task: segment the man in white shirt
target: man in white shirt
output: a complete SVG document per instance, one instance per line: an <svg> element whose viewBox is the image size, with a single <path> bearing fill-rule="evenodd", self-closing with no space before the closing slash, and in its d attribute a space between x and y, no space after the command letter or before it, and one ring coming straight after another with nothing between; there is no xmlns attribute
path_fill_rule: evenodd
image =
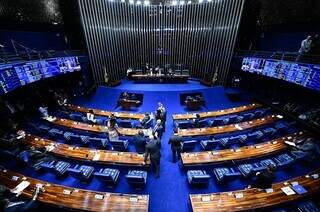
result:
<svg viewBox="0 0 320 212"><path fill-rule="evenodd" d="M87 117L88 121L93 122L91 123L96 123L95 115L94 114L93 110L89 110L87 114Z"/></svg>
<svg viewBox="0 0 320 212"><path fill-rule="evenodd" d="M48 118L49 117L48 112L48 107L46 107L43 103L39 108L39 112L40 112L43 118Z"/></svg>

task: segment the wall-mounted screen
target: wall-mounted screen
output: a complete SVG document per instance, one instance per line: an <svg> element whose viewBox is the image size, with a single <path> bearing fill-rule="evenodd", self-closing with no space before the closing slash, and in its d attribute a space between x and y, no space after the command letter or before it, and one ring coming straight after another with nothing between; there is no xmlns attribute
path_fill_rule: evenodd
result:
<svg viewBox="0 0 320 212"><path fill-rule="evenodd" d="M43 79L63 74L71 72L80 71L81 69L80 64L77 57L63 57L59 58L53 58L41 60L16 63L12 64L0 64L0 95L7 93L17 88L30 83Z"/></svg>
<svg viewBox="0 0 320 212"><path fill-rule="evenodd" d="M243 58L241 70L253 73L255 73L275 78L283 80L303 86L312 89L320 91L320 65L308 64L287 61L249 57Z"/></svg>

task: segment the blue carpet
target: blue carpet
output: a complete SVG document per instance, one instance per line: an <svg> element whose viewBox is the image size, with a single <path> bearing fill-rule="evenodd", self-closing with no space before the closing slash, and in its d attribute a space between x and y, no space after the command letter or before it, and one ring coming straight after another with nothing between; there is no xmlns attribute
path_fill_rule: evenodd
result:
<svg viewBox="0 0 320 212"><path fill-rule="evenodd" d="M38 174L26 168L13 167L14 169L31 176L41 179L60 184L82 188L103 191L108 191L126 193L141 193L150 195L150 211L153 212L163 211L178 212L191 210L189 198L189 194L194 193L204 193L235 190L244 188L250 182L243 180L237 180L224 184L218 184L214 178L211 179L208 188L201 189L197 188L191 188L188 184L186 178L186 171L181 167L181 163L171 163L171 151L170 147L167 143L173 132L172 114L177 113L185 113L186 111L180 104L179 94L182 92L191 92L195 90L202 92L206 102L207 108L203 108L199 111L216 110L238 106L250 103L251 101L249 97L239 102L231 102L224 93L224 87L218 87L206 88L195 81L187 84L135 84L131 82L123 82L120 86L113 88L99 87L93 96L88 99L82 98L74 100L74 103L87 107L98 108L107 110L120 111L120 108L116 108L116 103L121 92L126 91L135 92L144 94L144 104L139 108L132 111L137 112L154 112L158 102L162 102L167 109L168 114L165 132L162 139L162 147L161 151L162 155L161 162L160 179L155 179L151 169L148 173L147 187L141 191L136 191L129 188L124 176L130 168L125 167L121 168L121 175L119 183L115 189L111 190L95 179L87 185L81 184L70 176L64 179L58 179L51 174ZM282 170L278 172L276 181L280 181L309 172L317 165L304 166L298 164L289 170ZM212 169L217 166L212 165L204 168L212 175ZM105 166L93 164L96 170ZM78 163L70 160L72 164Z"/></svg>

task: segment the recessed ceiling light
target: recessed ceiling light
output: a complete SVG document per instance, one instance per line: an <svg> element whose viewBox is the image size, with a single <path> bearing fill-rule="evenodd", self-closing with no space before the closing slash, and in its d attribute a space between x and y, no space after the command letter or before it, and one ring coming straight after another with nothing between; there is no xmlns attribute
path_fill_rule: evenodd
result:
<svg viewBox="0 0 320 212"><path fill-rule="evenodd" d="M175 1L172 1L172 5L177 5L177 1L173 0Z"/></svg>
<svg viewBox="0 0 320 212"><path fill-rule="evenodd" d="M150 5L150 1L146 0L144 1L144 5Z"/></svg>
<svg viewBox="0 0 320 212"><path fill-rule="evenodd" d="M180 1L179 3L180 5L184 5L185 3L185 1Z"/></svg>
<svg viewBox="0 0 320 212"><path fill-rule="evenodd" d="M139 0L135 3L138 5L141 5L141 1Z"/></svg>

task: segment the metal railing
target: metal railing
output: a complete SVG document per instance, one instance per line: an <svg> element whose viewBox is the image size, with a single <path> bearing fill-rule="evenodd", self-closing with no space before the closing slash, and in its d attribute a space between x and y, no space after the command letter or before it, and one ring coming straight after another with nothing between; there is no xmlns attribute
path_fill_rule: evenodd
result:
<svg viewBox="0 0 320 212"><path fill-rule="evenodd" d="M305 63L320 64L320 55L300 54L297 52L276 51L260 51L240 50L236 50L234 56L237 57L257 57L269 59L283 60L286 61L293 61Z"/></svg>

